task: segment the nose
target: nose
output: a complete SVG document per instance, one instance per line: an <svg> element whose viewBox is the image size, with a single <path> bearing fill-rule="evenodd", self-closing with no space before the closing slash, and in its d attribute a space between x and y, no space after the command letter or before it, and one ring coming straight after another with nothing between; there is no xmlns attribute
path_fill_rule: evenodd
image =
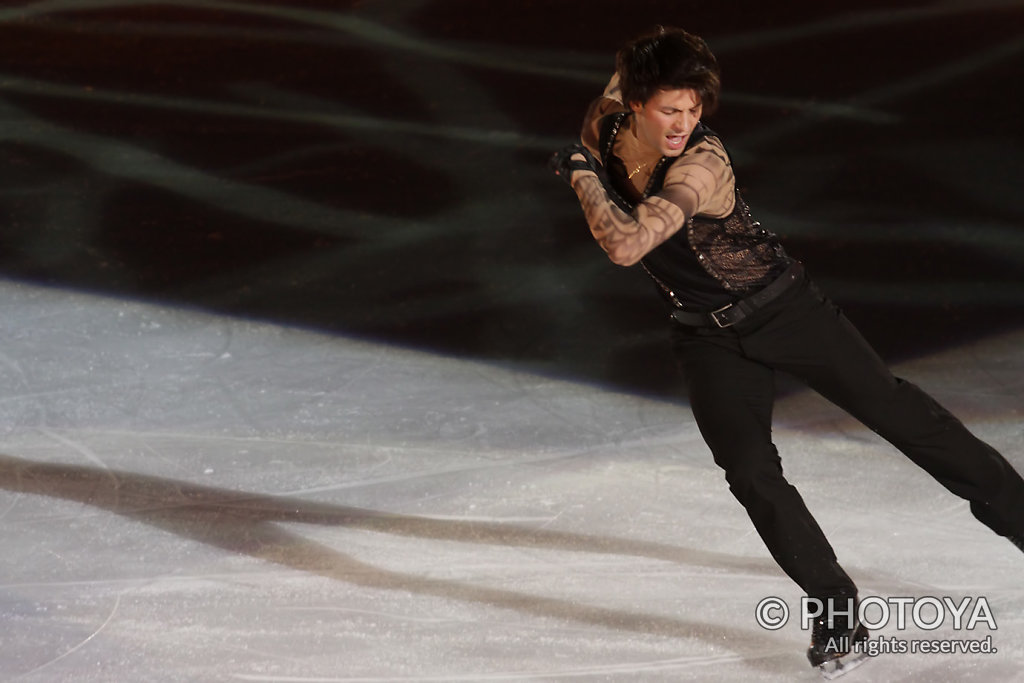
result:
<svg viewBox="0 0 1024 683"><path fill-rule="evenodd" d="M699 120L692 112L684 111L678 114L674 123L677 132L684 133L690 133L699 121Z"/></svg>

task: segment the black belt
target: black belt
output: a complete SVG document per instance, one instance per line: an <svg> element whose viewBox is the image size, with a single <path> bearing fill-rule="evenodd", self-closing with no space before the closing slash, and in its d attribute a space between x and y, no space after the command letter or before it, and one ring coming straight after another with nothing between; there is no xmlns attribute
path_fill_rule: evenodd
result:
<svg viewBox="0 0 1024 683"><path fill-rule="evenodd" d="M800 262L794 262L784 273L755 294L712 311L700 312L693 312L677 309L672 312L673 319L682 324L693 327L711 327L726 328L738 323L785 292L803 275L804 270Z"/></svg>

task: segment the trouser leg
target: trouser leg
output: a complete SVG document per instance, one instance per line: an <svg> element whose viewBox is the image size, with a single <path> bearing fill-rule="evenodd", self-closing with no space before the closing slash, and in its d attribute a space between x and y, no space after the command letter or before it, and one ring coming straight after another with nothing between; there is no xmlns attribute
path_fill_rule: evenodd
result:
<svg viewBox="0 0 1024 683"><path fill-rule="evenodd" d="M757 531L780 567L809 595L823 597L848 597L857 594L854 583L838 564L833 550L796 489L784 477L780 459L771 439L771 422L774 397L774 371L762 364L746 359L734 348L695 336L682 335L676 339L676 351L689 391L691 404L697 424L718 465L723 468L731 491L746 510Z"/></svg>
<svg viewBox="0 0 1024 683"><path fill-rule="evenodd" d="M810 286L771 321L744 338L743 349L751 357L791 373L886 439L953 493L969 501L973 515L1000 535L1009 536L1024 534L1024 480L997 451L970 433L963 424L918 387L894 376L858 332L832 303Z"/></svg>

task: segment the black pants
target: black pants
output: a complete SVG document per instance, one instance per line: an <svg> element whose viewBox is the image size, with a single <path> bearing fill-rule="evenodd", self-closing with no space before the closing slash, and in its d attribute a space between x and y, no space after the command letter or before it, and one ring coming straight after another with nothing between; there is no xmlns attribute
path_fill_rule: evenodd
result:
<svg viewBox="0 0 1024 683"><path fill-rule="evenodd" d="M771 433L775 370L787 371L878 433L955 494L969 501L975 517L1004 537L1024 534L1024 480L998 452L972 435L957 419L914 385L893 376L875 352L836 307L805 278L755 314L732 328L694 328L673 324L673 345L689 390L691 404L697 424L718 465L723 468L732 493L742 503L778 565L811 597L851 597L856 591L854 583L838 564L833 550L794 487L786 481Z"/></svg>

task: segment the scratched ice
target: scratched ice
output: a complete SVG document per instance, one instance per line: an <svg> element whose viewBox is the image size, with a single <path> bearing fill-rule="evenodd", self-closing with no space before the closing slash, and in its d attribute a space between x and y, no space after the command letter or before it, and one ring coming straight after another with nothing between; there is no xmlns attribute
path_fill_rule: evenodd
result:
<svg viewBox="0 0 1024 683"><path fill-rule="evenodd" d="M684 407L469 362L271 325L9 283L3 285L4 446L0 460L0 517L3 523L0 670L7 681L201 680L298 681L498 680L786 680L812 675L801 658L807 635L795 620L776 632L757 627L753 608L765 596L779 596L795 607L799 596L774 566L728 493ZM811 394L794 393L780 402L776 435L790 473L866 593L888 596L986 596L999 631L955 632L949 623L932 632L884 630L889 638L993 638L997 655L883 655L863 671L874 680L1014 680L1024 659L1020 552L978 526L967 510L868 432ZM1022 334L1018 333L899 366L930 389L1021 467Z"/></svg>

